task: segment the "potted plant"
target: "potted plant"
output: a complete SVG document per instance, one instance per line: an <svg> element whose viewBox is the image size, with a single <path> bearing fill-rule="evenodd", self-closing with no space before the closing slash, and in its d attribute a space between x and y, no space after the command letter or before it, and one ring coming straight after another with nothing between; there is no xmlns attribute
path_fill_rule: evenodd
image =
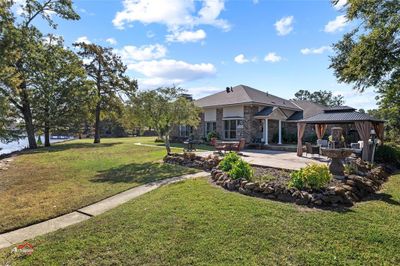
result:
<svg viewBox="0 0 400 266"><path fill-rule="evenodd" d="M207 139L210 143L210 145L214 146L216 142L216 141L219 137L218 133L214 131L212 131L208 133L207 138Z"/></svg>

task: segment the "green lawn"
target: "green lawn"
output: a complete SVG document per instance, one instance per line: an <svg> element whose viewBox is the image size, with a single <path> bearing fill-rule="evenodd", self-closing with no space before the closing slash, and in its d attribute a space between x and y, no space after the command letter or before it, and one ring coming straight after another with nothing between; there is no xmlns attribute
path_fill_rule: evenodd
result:
<svg viewBox="0 0 400 266"><path fill-rule="evenodd" d="M167 165L160 163L166 152L164 147L139 146L134 144L138 142L150 144L154 144L154 138L121 138L116 139L102 139L102 143L94 145L91 139L70 141L47 148L42 148L35 151L27 151L16 157L8 170L0 172L0 232L6 231L70 212L82 207L138 185L161 179L194 172L195 170L177 166ZM181 151L180 147L174 151Z"/></svg>
<svg viewBox="0 0 400 266"><path fill-rule="evenodd" d="M214 151L215 149L213 146L205 144L196 144L195 146L198 151ZM142 141L138 141L141 143L146 144L157 145L155 146L165 147L164 144L165 143L155 143L153 138L142 138ZM171 143L171 146L176 148L182 152L185 145L181 143Z"/></svg>
<svg viewBox="0 0 400 266"><path fill-rule="evenodd" d="M4 263L11 262L24 265L156 265L261 265L400 265L400 175L391 177L380 194L373 199L358 204L349 210L341 212L308 209L291 204L249 197L213 186L205 179L190 180L160 188L100 216L31 241L35 246L34 254L25 258L7 258L10 248L0 252Z"/></svg>

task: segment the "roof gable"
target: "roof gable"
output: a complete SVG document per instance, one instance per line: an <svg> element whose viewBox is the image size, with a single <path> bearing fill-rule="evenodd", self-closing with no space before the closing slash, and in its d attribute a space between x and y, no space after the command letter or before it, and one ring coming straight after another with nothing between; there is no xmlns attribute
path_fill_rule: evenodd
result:
<svg viewBox="0 0 400 266"><path fill-rule="evenodd" d="M301 109L290 101L270 94L244 85L239 85L232 88L232 92L227 93L225 90L221 92L196 100L195 104L200 107L212 107L228 105L249 103L254 104L260 104L272 106L276 106L289 109L295 110L299 110Z"/></svg>

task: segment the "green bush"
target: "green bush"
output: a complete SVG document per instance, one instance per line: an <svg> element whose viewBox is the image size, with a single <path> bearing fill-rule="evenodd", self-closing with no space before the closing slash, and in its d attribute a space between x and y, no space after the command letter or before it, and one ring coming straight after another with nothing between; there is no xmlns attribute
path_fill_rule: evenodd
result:
<svg viewBox="0 0 400 266"><path fill-rule="evenodd" d="M400 147L393 144L387 143L389 144L382 145L377 147L375 154L375 161L379 163L391 164L397 167L400 167Z"/></svg>
<svg viewBox="0 0 400 266"><path fill-rule="evenodd" d="M229 176L233 179L235 179L244 178L248 180L253 177L253 170L250 165L250 164L241 159L239 161L234 164L232 169L229 172Z"/></svg>
<svg viewBox="0 0 400 266"><path fill-rule="evenodd" d="M309 188L316 189L321 188L327 185L331 179L331 175L327 166L319 164L311 164L297 171L295 171L290 175L291 179L289 183L289 187L295 187L299 189L305 188Z"/></svg>
<svg viewBox="0 0 400 266"><path fill-rule="evenodd" d="M219 134L217 132L213 131L212 131L208 133L207 137L207 141L210 142L212 138L217 138L217 139L219 138Z"/></svg>
<svg viewBox="0 0 400 266"><path fill-rule="evenodd" d="M219 168L224 171L227 172L228 172L232 169L234 164L238 162L238 161L242 159L234 152L229 152L223 159L219 164Z"/></svg>

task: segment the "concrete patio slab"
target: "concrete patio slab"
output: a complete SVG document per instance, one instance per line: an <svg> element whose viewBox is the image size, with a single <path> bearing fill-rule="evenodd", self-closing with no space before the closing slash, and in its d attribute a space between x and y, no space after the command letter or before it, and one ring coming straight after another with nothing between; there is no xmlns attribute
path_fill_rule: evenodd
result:
<svg viewBox="0 0 400 266"><path fill-rule="evenodd" d="M245 150L240 153L242 158L247 162L253 165L257 166L277 168L282 169L297 170L301 168L306 166L311 163L323 164L327 164L329 161L329 159L323 156L319 157L298 157L295 152L280 151L268 150ZM206 152L201 152L195 153L201 156L207 156L213 153L211 150Z"/></svg>
<svg viewBox="0 0 400 266"><path fill-rule="evenodd" d="M57 230L89 219L93 216L96 216L148 192L160 187L161 186L174 183L188 179L191 179L201 177L208 177L210 174L206 172L199 172L199 173L184 175L158 181L147 184L131 189L78 210L71 213L36 224L19 229L6 233L0 235L0 249L5 248L32 238L52 232Z"/></svg>
<svg viewBox="0 0 400 266"><path fill-rule="evenodd" d="M199 177L205 177L209 176L209 173L203 172L198 172L200 173L185 175L181 176L155 182L154 182L134 188L130 189L126 191L86 207L79 209L80 212L93 216L99 215L128 201L146 193L155 189L163 185L169 184L187 179Z"/></svg>

